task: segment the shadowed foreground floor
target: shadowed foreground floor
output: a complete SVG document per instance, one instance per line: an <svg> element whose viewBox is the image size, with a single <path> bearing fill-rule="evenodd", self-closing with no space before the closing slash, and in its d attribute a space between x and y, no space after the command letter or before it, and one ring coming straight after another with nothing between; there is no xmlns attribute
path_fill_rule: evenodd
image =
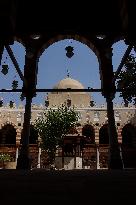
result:
<svg viewBox="0 0 136 205"><path fill-rule="evenodd" d="M25 205L30 204L76 204L74 205L83 204L81 205L88 204L110 204L108 205L117 204L127 204L129 205L136 204L136 170L114 171L102 171L104 170L96 171L85 170L61 171L49 171L37 169L37 170L28 171L10 170L0 170L0 204L17 204L19 205L25 203Z"/></svg>

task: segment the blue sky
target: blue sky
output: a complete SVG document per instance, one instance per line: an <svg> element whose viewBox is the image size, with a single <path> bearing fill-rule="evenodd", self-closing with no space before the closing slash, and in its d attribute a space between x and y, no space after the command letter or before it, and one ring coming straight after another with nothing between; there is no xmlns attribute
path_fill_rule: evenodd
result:
<svg viewBox="0 0 136 205"><path fill-rule="evenodd" d="M37 88L51 88L59 81L67 76L67 68L69 71L70 77L75 79L79 81L83 84L85 88L89 87L96 88L100 88L101 86L100 78L99 73L99 66L97 58L93 52L90 48L83 44L74 40L70 40L66 39L67 40L60 41L55 43L46 49L39 59L38 70L38 79ZM4 65L4 61L9 66L9 70L8 74L4 76L0 71L0 88L4 88L11 89L13 79L19 81L19 88L22 88L22 83L19 78L18 74L17 74L13 65L5 49L4 51L2 61ZM114 70L116 70L125 51L127 47L124 42L125 41L120 41L113 45L113 66ZM25 49L20 43L16 42L11 46L21 69L23 71L24 64L25 60ZM14 93L10 94L0 93L0 97L3 97L5 105L11 100L19 104L20 102L20 94ZM96 104L101 104L105 103L105 100L101 93L92 93L91 95ZM65 47L69 45L74 46L74 56L70 59L66 57ZM40 93L33 99L33 103L38 103L36 104L44 103L45 93ZM118 93L114 101L116 103L121 103L122 99L118 97L119 95Z"/></svg>

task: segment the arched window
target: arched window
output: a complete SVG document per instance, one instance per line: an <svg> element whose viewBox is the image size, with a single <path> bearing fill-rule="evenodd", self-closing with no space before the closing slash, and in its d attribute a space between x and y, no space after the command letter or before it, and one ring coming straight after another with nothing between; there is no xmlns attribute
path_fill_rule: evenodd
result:
<svg viewBox="0 0 136 205"><path fill-rule="evenodd" d="M97 122L98 122L100 117L100 113L97 111L95 112L94 113L94 121Z"/></svg>
<svg viewBox="0 0 136 205"><path fill-rule="evenodd" d="M107 113L105 115L105 120L107 121L108 120Z"/></svg>
<svg viewBox="0 0 136 205"><path fill-rule="evenodd" d="M120 121L120 115L118 111L116 111L115 114L115 120L116 122Z"/></svg>
<svg viewBox="0 0 136 205"><path fill-rule="evenodd" d="M37 119L41 118L43 115L43 114L44 113L40 112L38 113L37 114Z"/></svg>
<svg viewBox="0 0 136 205"><path fill-rule="evenodd" d="M18 112L17 117L17 122L20 123L22 122L22 113L20 112Z"/></svg>

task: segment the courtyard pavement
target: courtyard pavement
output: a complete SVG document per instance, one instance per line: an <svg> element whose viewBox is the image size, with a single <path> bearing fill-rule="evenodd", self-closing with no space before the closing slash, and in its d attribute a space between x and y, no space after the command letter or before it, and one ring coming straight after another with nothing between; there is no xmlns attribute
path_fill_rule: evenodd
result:
<svg viewBox="0 0 136 205"><path fill-rule="evenodd" d="M136 205L136 170L125 170L121 171L117 170L112 171L102 170L90 171L92 170L67 170L69 171L59 170L61 171L55 170L49 171L42 169L37 169L29 171L9 170L5 170L1 169L0 172L0 205L11 204L9 205L22 204L26 205L29 204L38 204L36 205L45 204L73 204L77 205L80 204L84 205L89 204L100 204L116 205L121 204Z"/></svg>

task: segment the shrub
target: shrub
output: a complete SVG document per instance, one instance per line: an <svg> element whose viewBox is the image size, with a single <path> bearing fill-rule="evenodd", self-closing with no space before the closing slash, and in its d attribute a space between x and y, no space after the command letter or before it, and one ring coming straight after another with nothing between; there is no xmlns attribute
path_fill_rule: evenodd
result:
<svg viewBox="0 0 136 205"><path fill-rule="evenodd" d="M3 162L9 162L13 159L12 158L9 154L1 153L0 154L0 161Z"/></svg>

